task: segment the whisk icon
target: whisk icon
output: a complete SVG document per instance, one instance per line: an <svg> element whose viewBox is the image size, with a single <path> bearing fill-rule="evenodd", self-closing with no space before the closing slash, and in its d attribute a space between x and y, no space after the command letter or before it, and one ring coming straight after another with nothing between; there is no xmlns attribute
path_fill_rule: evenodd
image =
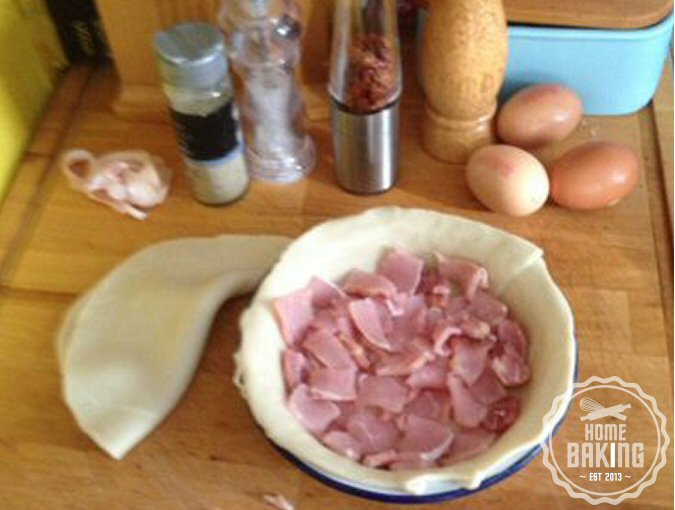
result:
<svg viewBox="0 0 675 510"><path fill-rule="evenodd" d="M588 397L583 397L580 402L580 408L588 413L580 418L581 421L591 420L592 421L610 416L625 421L626 417L623 413L624 410L631 408L631 404L620 404L609 407L605 407L593 399Z"/></svg>

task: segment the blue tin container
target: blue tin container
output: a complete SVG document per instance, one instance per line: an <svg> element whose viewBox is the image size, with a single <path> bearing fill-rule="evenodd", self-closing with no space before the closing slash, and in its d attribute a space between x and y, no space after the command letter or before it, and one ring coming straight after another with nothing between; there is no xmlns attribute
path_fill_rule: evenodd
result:
<svg viewBox="0 0 675 510"><path fill-rule="evenodd" d="M561 83L573 89L581 96L586 114L597 115L619 115L633 113L647 104L652 98L658 86L672 40L673 28L673 14L656 25L642 29L604 29L509 25L509 58L504 86L501 95L501 99L506 99L516 91L528 85L551 82ZM426 11L420 11L418 19L418 43L421 39Z"/></svg>

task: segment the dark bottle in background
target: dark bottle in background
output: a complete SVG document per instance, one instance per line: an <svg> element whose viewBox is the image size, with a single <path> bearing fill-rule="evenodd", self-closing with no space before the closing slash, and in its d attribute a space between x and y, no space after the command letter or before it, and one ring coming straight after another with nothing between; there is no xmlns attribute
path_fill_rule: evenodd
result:
<svg viewBox="0 0 675 510"><path fill-rule="evenodd" d="M107 60L110 54L102 24L94 0L46 0L46 4L57 30L60 39L69 61L76 62L87 60Z"/></svg>

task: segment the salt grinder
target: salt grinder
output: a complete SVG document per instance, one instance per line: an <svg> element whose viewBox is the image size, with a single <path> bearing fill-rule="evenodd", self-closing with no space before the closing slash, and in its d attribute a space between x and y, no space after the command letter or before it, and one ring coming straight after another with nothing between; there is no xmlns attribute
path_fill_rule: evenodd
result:
<svg viewBox="0 0 675 510"><path fill-rule="evenodd" d="M331 97L331 116L337 181L345 190L359 194L371 194L383 192L391 188L396 181L398 162L398 138L399 106L402 88L400 55L395 0L335 0L335 4L329 90Z"/></svg>
<svg viewBox="0 0 675 510"><path fill-rule="evenodd" d="M445 161L458 164L465 163L474 150L494 141L492 122L497 106L497 96L504 79L508 50L507 27L501 0L430 0L423 39L421 76L426 97L422 130L422 139L425 147L432 156Z"/></svg>
<svg viewBox="0 0 675 510"><path fill-rule="evenodd" d="M244 85L239 102L241 110L241 121L244 133L248 166L253 177L277 183L291 183L307 176L315 166L315 146L305 127L305 109L295 77L294 69L300 57L300 40L302 29L299 19L299 12L296 0L225 0L220 17L221 26L227 37L229 57L234 69L240 77Z"/></svg>

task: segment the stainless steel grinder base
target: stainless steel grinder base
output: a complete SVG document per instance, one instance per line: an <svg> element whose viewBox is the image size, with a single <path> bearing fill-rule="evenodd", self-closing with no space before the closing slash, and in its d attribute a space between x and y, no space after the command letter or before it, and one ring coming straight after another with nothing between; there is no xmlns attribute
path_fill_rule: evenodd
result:
<svg viewBox="0 0 675 510"><path fill-rule="evenodd" d="M337 180L340 186L350 192L358 194L374 194L389 190L396 183L398 164L398 145L399 99L389 106L372 114L358 114L347 111L338 103L333 100L331 115Z"/></svg>

